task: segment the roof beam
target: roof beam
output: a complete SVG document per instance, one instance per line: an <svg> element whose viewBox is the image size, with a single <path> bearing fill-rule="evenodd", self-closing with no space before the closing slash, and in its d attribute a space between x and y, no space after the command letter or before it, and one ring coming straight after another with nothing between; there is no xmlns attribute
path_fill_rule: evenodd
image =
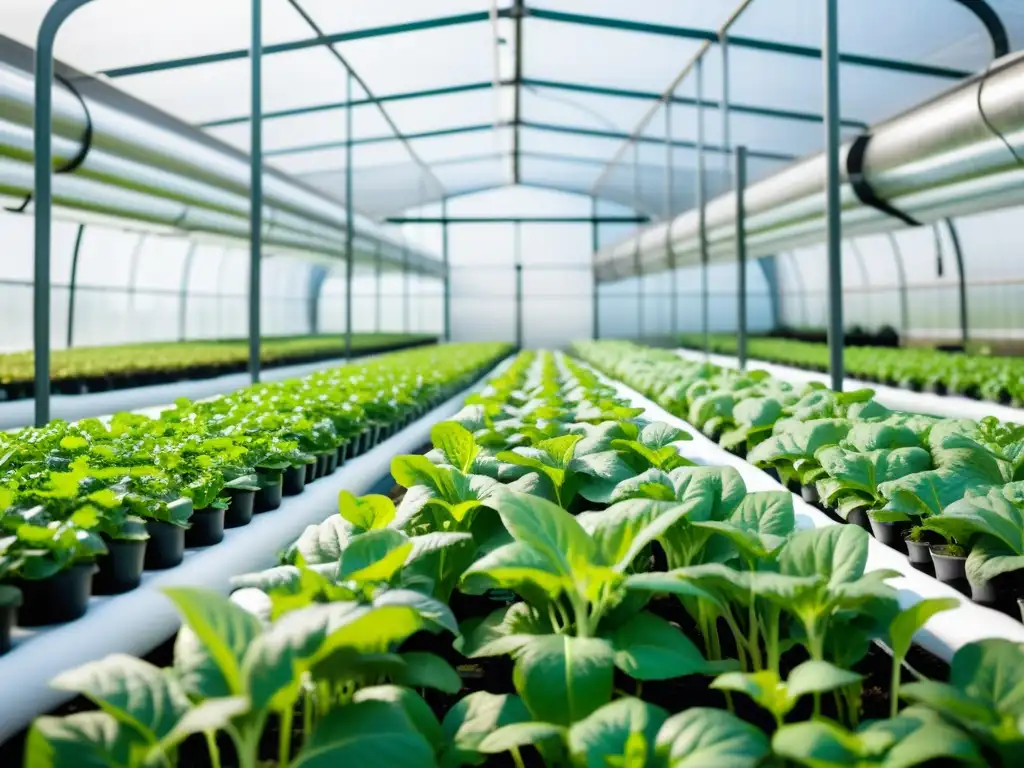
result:
<svg viewBox="0 0 1024 768"><path fill-rule="evenodd" d="M387 217L384 221L390 224L471 224L486 223L490 224L505 223L560 224L574 223L589 224L631 224L644 223L650 221L649 217L640 215L624 216L537 216L517 217L503 216L481 217L455 217L451 216L441 217Z"/></svg>
<svg viewBox="0 0 1024 768"><path fill-rule="evenodd" d="M618 18L604 17L527 7L526 12L528 17L550 21L631 32L636 32L696 40L718 44L717 31L688 27L664 25ZM850 53L839 53L840 63L948 79L961 79L971 76L971 72L919 63ZM817 59L821 59L821 50L818 48L747 37L729 35L729 43L731 47L745 48L786 55Z"/></svg>
<svg viewBox="0 0 1024 768"><path fill-rule="evenodd" d="M469 24L488 20L489 14L485 11L460 14L324 35L310 38L264 46L263 56L307 49L323 45L328 45L412 32ZM117 78L248 58L249 49L237 49L215 53L160 61L109 69L99 73L111 78ZM498 16L509 16L508 9L501 9Z"/></svg>
<svg viewBox="0 0 1024 768"><path fill-rule="evenodd" d="M512 8L515 27L514 89L513 126L513 151L512 156L513 184L517 184L521 181L520 162L520 128L522 113L521 107L522 101L522 82L523 42L522 25L525 9L522 0L515 0Z"/></svg>
<svg viewBox="0 0 1024 768"><path fill-rule="evenodd" d="M655 92L611 87L591 84L531 78L526 78L521 82L524 87L547 88L579 93L649 101L655 101L662 98L662 94ZM823 124L823 116L818 113L779 109L768 107L730 103L729 112L749 114L754 116ZM694 97L674 96L671 101L675 104L697 107L698 102ZM865 121L848 118L841 121L844 126L852 128L863 129L869 126ZM717 100L705 99L700 103L704 108L718 109L720 104Z"/></svg>
<svg viewBox="0 0 1024 768"><path fill-rule="evenodd" d="M556 133L621 140L631 138L629 133L569 125L527 121L517 123L522 128ZM476 132L492 129L514 127L512 122L502 123L482 123L404 134L405 139L409 141ZM345 141L327 142L286 147L263 151L265 156L280 156L345 147ZM795 155L778 152L755 150L748 151L748 156L762 159L787 162L796 159ZM392 135L380 135L353 139L353 146L382 143L399 139ZM687 149L696 149L696 143L684 140L672 140L672 146ZM640 136L639 141L643 143L653 143L664 145L664 138L651 136ZM713 145L705 145L705 151L717 153L725 152L724 148Z"/></svg>
<svg viewBox="0 0 1024 768"><path fill-rule="evenodd" d="M490 81L476 82L423 90L400 92L378 96L374 99L369 97L354 99L350 102L344 101L329 102L313 105L263 113L263 120L304 115L361 106L433 97L484 90L493 87ZM251 116L247 114L200 123L198 127L209 128L248 123Z"/></svg>

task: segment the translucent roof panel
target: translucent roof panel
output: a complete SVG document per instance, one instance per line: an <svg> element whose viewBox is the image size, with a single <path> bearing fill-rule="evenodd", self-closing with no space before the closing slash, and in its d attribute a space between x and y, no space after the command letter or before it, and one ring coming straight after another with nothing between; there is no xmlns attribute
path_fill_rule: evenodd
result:
<svg viewBox="0 0 1024 768"><path fill-rule="evenodd" d="M823 3L806 0L752 0L729 33L729 142L722 125L723 58L716 31L740 5L740 0L502 0L264 0L263 139L267 162L341 199L345 188L346 111L352 109L354 205L378 218L429 200L495 185L518 183L595 193L659 216L694 204L697 126L697 72L691 72L674 92L670 155L666 150L665 110L658 98L703 45L711 43L701 69L708 196L729 188L728 156L715 150L744 143L749 149L752 181L823 145L821 47ZM250 65L248 57L251 0L185 0L140 4L135 0L93 0L68 21L57 40L58 58L85 71L106 74L114 85L242 151L249 150ZM846 137L930 97L991 62L992 35L966 1L949 0L841 0L839 7L841 113ZM32 46L50 0L0 1L0 31ZM986 0L1005 27L1012 49L1024 45L1024 4L1019 0ZM360 78L348 105L346 63ZM667 164L673 168L671 197L666 190ZM514 6L524 8L521 23L512 18ZM635 151L625 137L640 133Z"/></svg>

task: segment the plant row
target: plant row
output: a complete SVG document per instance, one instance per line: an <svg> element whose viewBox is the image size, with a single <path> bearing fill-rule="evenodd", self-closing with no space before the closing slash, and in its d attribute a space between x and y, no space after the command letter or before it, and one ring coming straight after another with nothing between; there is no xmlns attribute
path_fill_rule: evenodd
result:
<svg viewBox="0 0 1024 768"><path fill-rule="evenodd" d="M86 347L56 350L51 353L51 373L54 392L60 394L80 394L217 376L246 370L249 352L247 340L216 341L212 340L99 347ZM260 358L265 365L285 365L343 356L346 350L345 336L337 334L263 339ZM0 400L14 400L33 396L34 388L33 352L0 353ZM434 342L437 336L418 334L369 333L352 335L352 349L361 354L392 350Z"/></svg>
<svg viewBox="0 0 1024 768"><path fill-rule="evenodd" d="M682 360L672 353L623 343L577 344L580 353L600 368L648 394L668 410L684 418L731 451L776 474L782 482L840 522L854 523L872 532L882 542L908 555L912 564L970 595L976 602L1020 616L1024 584L1024 427L994 419L945 419L890 410L874 400L870 388L838 394L819 384L797 386L772 378L763 371L745 372Z"/></svg>
<svg viewBox="0 0 1024 768"><path fill-rule="evenodd" d="M0 433L0 610L4 615L0 651L8 649L12 614L23 627L71 621L85 613L90 595L122 593L139 585L143 570L167 569L181 564L185 548L219 544L226 528L247 525L254 513L278 509L284 495L300 494L306 483L333 472L344 459L359 455L477 377L509 349L502 344L463 344L401 352L291 380L246 387L228 395L200 402L181 400L155 418L129 413L74 423L55 421L43 427Z"/></svg>
<svg viewBox="0 0 1024 768"><path fill-rule="evenodd" d="M863 380L916 391L927 391L942 395L954 394L1021 407L1024 402L1024 362L1021 358L953 353L924 348L849 347L844 350L844 364L848 375ZM749 355L753 358L820 372L828 371L828 352L826 344L774 338L750 338L747 343ZM733 355L737 353L738 341L736 335L716 334L710 338L710 352ZM695 349L704 349L703 336L687 335L680 339L682 346Z"/></svg>
<svg viewBox="0 0 1024 768"><path fill-rule="evenodd" d="M338 512L283 549L280 566L238 578L231 600L196 588L167 590L183 617L171 669L116 655L61 675L53 685L92 699L100 711L36 719L28 738L26 765L77 765L85 753L104 764L329 766L380 764L390 768L480 765L680 767L687 766L916 766L942 759L965 765L1014 766L1023 746L1024 650L1006 641L989 641L966 647L953 659L950 683L926 680L904 683L901 668L914 634L933 614L956 606L956 599L924 601L901 613L888 571L866 571L868 535L855 525L798 531L789 492L749 492L733 468L696 466L679 453L689 434L664 423L650 422L584 365L547 353L523 353L449 421L434 426L431 451L391 461L399 492L390 496L340 494ZM882 701L867 695L880 674L888 694ZM893 661L873 650L876 639L893 648Z"/></svg>

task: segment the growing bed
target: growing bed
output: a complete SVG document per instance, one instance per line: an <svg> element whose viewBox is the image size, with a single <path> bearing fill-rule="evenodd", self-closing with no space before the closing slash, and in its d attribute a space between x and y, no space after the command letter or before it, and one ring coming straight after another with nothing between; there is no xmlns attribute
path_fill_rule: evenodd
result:
<svg viewBox="0 0 1024 768"><path fill-rule="evenodd" d="M181 765L386 765L390 768L475 765L628 766L639 768L926 765L939 758L970 765L1015 766L1023 747L1024 650L1022 626L962 600L903 566L890 573L874 566L897 564L858 527L833 525L759 471L724 453L652 403L563 355L523 353L468 399L464 408L430 430L433 451L393 457L390 472L402 491L388 496L340 494L338 512L283 545L279 565L235 578L231 600L204 589L174 588L165 595L183 616L171 670L115 654L58 676L57 687L83 695L104 709L35 720L27 749L55 766L72 765L86 753L105 759L134 754ZM903 665L914 637L951 661L950 681L918 680ZM893 650L892 662L872 642L883 641Z"/></svg>

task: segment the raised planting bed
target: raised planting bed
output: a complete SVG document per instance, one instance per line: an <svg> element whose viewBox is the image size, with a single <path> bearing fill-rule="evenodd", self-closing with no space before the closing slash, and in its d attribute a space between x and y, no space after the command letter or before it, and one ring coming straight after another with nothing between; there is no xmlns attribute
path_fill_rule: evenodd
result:
<svg viewBox="0 0 1024 768"><path fill-rule="evenodd" d="M757 370L747 374L698 362L686 362L669 352L614 343L578 344L576 349L599 367L652 396L668 409L679 414L725 448L768 471L836 521L852 523L867 529L915 568L934 575L976 601L1020 619L1018 599L1024 595L1024 512L1018 488L1024 475L1024 429L989 417L978 421L940 418L886 409L867 388L838 394L818 385L795 386Z"/></svg>
<svg viewBox="0 0 1024 768"><path fill-rule="evenodd" d="M995 638L965 645L951 659L951 682L902 680L902 663L919 628L957 605L956 599L922 601L902 610L894 573L870 569L870 537L859 527L830 525L802 529L791 492L751 490L733 466L699 466L685 457L691 433L670 422L657 422L584 365L547 353L523 353L449 420L431 429L432 451L392 459L392 475L405 492L339 498L339 513L308 529L283 551L279 566L237 578L232 600L200 589L168 590L184 621L167 670L124 656L110 656L59 676L54 685L88 697L105 710L36 720L27 742L55 766L74 765L86 744L102 758L131 742L152 761L191 766L240 765L533 766L609 766L924 765L939 757L998 767L1015 765L1023 743L1020 697L1012 694L1024 681L1022 646ZM885 642L895 653L892 661L871 641ZM121 696L127 685L147 696ZM153 700L167 704L153 719Z"/></svg>
<svg viewBox="0 0 1024 768"><path fill-rule="evenodd" d="M862 347L848 347L844 352L844 362L847 373L855 379L909 390L930 392L939 395L961 395L968 399L983 400L995 404L1020 407L1024 404L1024 358L954 353L926 348ZM750 358L824 373L828 368L828 350L826 344L791 340L755 337L748 339L748 354ZM736 354L738 340L735 335L716 334L711 337L709 351L729 355ZM703 337L686 335L681 338L681 345L691 349L704 351Z"/></svg>
<svg viewBox="0 0 1024 768"><path fill-rule="evenodd" d="M844 381L844 391L869 388L874 391L876 401L892 409L952 418L969 418L978 420L992 415L1002 421L1024 421L1024 409L969 398L958 395L923 392L847 377ZM811 384L830 385L831 381L829 374L749 358L747 370L763 370L775 378L798 385ZM726 368L738 368L738 359L729 355L713 354L707 359L714 365ZM681 349L677 352L683 359L693 362L705 362L704 353L695 350Z"/></svg>
<svg viewBox="0 0 1024 768"><path fill-rule="evenodd" d="M118 385L73 390L75 394L61 394L59 389L50 397L51 418L72 421L123 411L162 406L183 397L196 400L226 393L245 387L251 380L244 362L232 362L230 367L214 370L208 367L188 372L120 380ZM339 350L334 336L323 349L323 354L293 356L287 360L281 357L266 359L260 376L262 381L275 381L304 376L327 367L337 367L345 364L343 343ZM369 334L362 337L363 344L354 346L354 358L365 358L386 352L433 344L436 339L413 336L402 339L400 335L381 334L380 344L367 345L377 334ZM29 395L15 399L0 400L0 431L31 425L34 419L34 402ZM225 342L208 342L215 346ZM174 346L157 344L157 348Z"/></svg>
<svg viewBox="0 0 1024 768"><path fill-rule="evenodd" d="M337 510L337 497L342 489L355 493L368 493L387 477L392 455L419 447L428 439L431 426L455 413L496 358L490 356L456 380L456 394L439 391L419 408L415 417L402 416L401 427L388 436L389 429L372 431L369 436L344 451L343 466L305 487L300 495L284 499L278 508L254 514L249 522L223 531L221 541L211 546L185 549L180 563L171 567L144 571L139 585L120 595L90 597L84 617L71 622L33 629L16 627L13 632L13 648L0 658L0 675L6 682L0 688L0 742L20 730L38 713L48 711L72 695L49 686L49 680L64 670L111 653L143 655L172 635L179 624L178 616L161 591L173 587L199 587L228 594L232 576L272 565L283 546L310 525L317 524ZM461 349L463 358L474 358L471 344ZM500 345L492 345L493 352L501 353Z"/></svg>

